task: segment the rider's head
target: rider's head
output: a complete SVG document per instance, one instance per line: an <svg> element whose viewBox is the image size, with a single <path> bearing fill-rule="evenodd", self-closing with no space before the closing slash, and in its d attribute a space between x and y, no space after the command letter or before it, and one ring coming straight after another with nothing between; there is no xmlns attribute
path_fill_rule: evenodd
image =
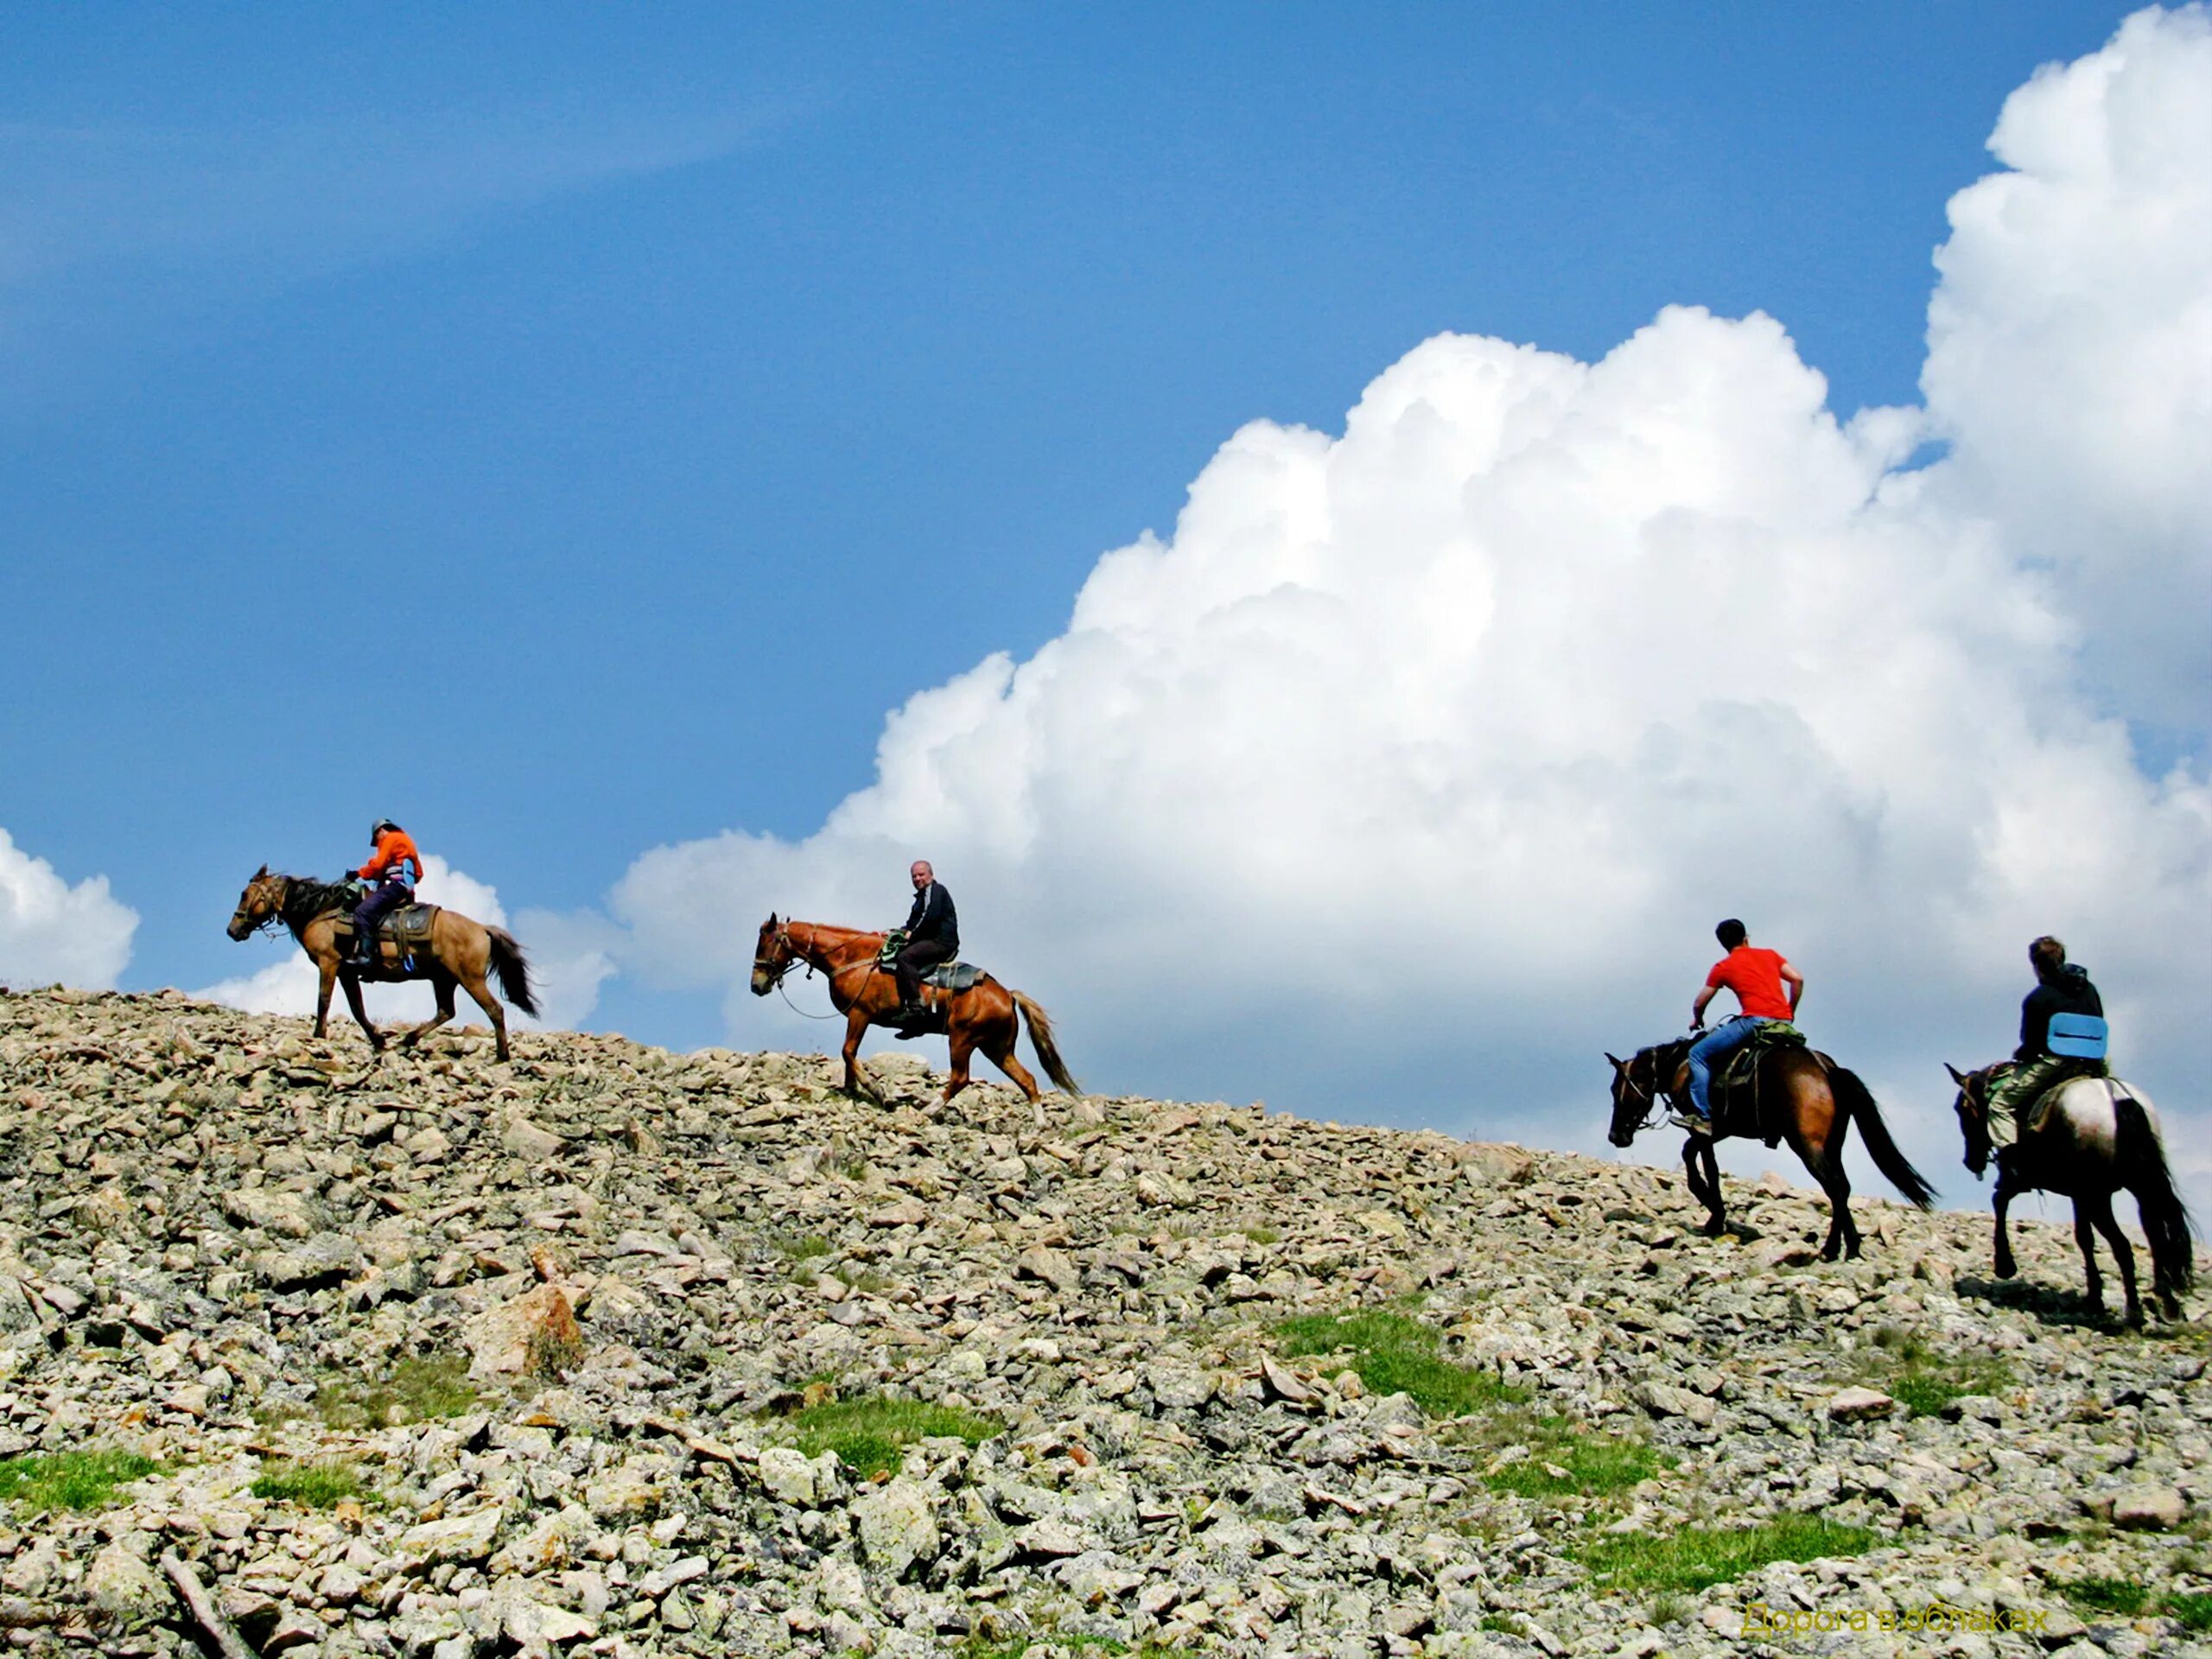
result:
<svg viewBox="0 0 2212 1659"><path fill-rule="evenodd" d="M384 833L389 830L397 830L400 827L388 818L380 818L372 826L370 836L371 844L374 845Z"/></svg>
<svg viewBox="0 0 2212 1659"><path fill-rule="evenodd" d="M1715 931L1717 939L1724 949L1731 951L1745 943L1748 936L1744 924L1739 919L1729 918L1719 924Z"/></svg>
<svg viewBox="0 0 2212 1659"><path fill-rule="evenodd" d="M2066 963L2066 952L2063 944L2057 939L2050 936L2043 936L2033 941L2029 948L2030 960L2039 978L2047 978L2057 973Z"/></svg>
<svg viewBox="0 0 2212 1659"><path fill-rule="evenodd" d="M929 885L933 880L933 870L927 861L916 861L910 868L910 874L913 886L918 890Z"/></svg>

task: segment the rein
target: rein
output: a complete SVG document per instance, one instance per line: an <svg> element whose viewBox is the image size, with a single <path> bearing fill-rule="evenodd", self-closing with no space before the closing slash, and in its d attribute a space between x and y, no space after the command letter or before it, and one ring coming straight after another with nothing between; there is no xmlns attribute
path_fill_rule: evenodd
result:
<svg viewBox="0 0 2212 1659"><path fill-rule="evenodd" d="M788 923L780 924L773 941L783 945L787 952L785 961L772 968L765 967L756 957L755 968L768 974L771 982L791 1011L810 1020L832 1020L848 1017L843 1012L835 1011L826 1014L814 1014L798 1007L790 998L784 982L791 969L804 963L809 981L817 970L811 958L800 957L791 938ZM822 969L824 978L833 984L838 976L861 965L855 962L837 969ZM868 978L862 981L861 993L880 966L880 962L870 959Z"/></svg>

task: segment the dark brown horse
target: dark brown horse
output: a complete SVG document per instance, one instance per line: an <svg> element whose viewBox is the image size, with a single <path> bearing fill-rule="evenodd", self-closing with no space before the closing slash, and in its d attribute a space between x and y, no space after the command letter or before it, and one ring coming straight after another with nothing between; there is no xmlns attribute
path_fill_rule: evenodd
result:
<svg viewBox="0 0 2212 1659"><path fill-rule="evenodd" d="M1878 1169L1918 1209L1929 1209L1936 1192L1895 1147L1872 1094L1855 1074L1807 1047L1779 1046L1759 1053L1747 1084L1713 1088L1713 1134L1689 1133L1682 1153L1690 1191L1709 1211L1705 1233L1718 1236L1726 1224L1713 1143L1736 1136L1763 1139L1770 1146L1785 1138L1829 1198L1832 1222L1821 1253L1824 1261L1860 1255L1860 1236L1848 1209L1850 1186L1842 1156L1850 1124L1856 1120ZM1614 1069L1611 1141L1625 1148L1638 1131L1653 1124L1667 1102L1681 1100L1687 1088L1687 1059L1692 1039L1685 1038L1640 1050L1628 1061L1606 1054Z"/></svg>
<svg viewBox="0 0 2212 1659"><path fill-rule="evenodd" d="M873 1024L895 1027L899 1001L894 975L878 963L887 934L785 919L772 914L761 926L751 980L753 994L764 996L778 987L793 967L802 963L826 976L833 1003L846 1017L844 1087L848 1093L879 1098L861 1071L856 1055L866 1030ZM1034 1103L1041 1097L1035 1079L1015 1056L1020 1011L1041 1063L1056 1086L1073 1096L1083 1091L1058 1055L1046 1011L1030 998L985 976L963 992L925 986L923 1000L950 1039L951 1069L943 1099L948 1103L969 1084L970 1057L978 1048Z"/></svg>
<svg viewBox="0 0 2212 1659"><path fill-rule="evenodd" d="M505 995L526 1014L537 1014L525 961L517 940L502 930L486 926L451 910L435 906L427 948L410 971L391 941L379 939L374 965L358 964L340 947L337 927L347 918L346 887L270 872L264 864L247 883L226 932L236 941L281 922L317 967L320 976L314 1036L324 1038L333 982L342 983L351 1011L376 1050L382 1051L385 1039L366 1016L359 988L362 979L381 982L429 979L437 1001L435 1018L404 1034L404 1047L454 1018L455 985L465 987L492 1022L499 1061L510 1058L504 1010L488 989L487 977L495 972Z"/></svg>
<svg viewBox="0 0 2212 1659"><path fill-rule="evenodd" d="M2088 1306L2100 1318L2103 1314L2102 1282L2095 1261L2094 1233L2102 1232L2122 1275L2126 1322L2138 1326L2143 1322L2133 1249L2113 1213L2112 1195L2121 1189L2134 1192L2153 1268L2153 1294L2169 1320L2181 1318L2179 1298L2194 1287L2193 1223L2171 1179L2155 1108L2145 1096L2124 1083L2101 1077L2078 1077L2058 1084L2024 1115L2014 1153L2000 1160L1993 1201L1995 1217L1995 1272L2008 1280L2018 1271L2007 1234L2007 1206L2020 1191L2046 1191L2074 1199L2075 1237L2083 1259ZM1964 1139L1966 1166L1980 1179L1992 1155L1986 1121L1986 1092L1994 1066L1965 1073L1946 1065L1960 1090L1955 1106Z"/></svg>

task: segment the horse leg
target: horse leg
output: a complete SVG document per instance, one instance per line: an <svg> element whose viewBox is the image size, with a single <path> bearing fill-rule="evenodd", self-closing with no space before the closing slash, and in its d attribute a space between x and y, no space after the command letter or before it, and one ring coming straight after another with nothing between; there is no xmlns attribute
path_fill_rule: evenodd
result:
<svg viewBox="0 0 2212 1659"><path fill-rule="evenodd" d="M367 1016L359 980L353 974L340 972L339 980L346 994L352 1014L367 1036L373 1050L381 1052L386 1041Z"/></svg>
<svg viewBox="0 0 2212 1659"><path fill-rule="evenodd" d="M455 1013L454 990L457 982L451 974L441 971L433 975L433 986L435 1001L435 1018L407 1032L400 1039L402 1048L411 1047L422 1039L453 1019Z"/></svg>
<svg viewBox="0 0 2212 1659"><path fill-rule="evenodd" d="M334 958L318 962L319 983L314 1036L318 1040L325 1039L327 1033L327 1015L333 989L337 976Z"/></svg>
<svg viewBox="0 0 2212 1659"><path fill-rule="evenodd" d="M2133 1249L2114 1215L2108 1193L2090 1200L2077 1200L2077 1215L2086 1207L2090 1223L2105 1238L2118 1265L2123 1285L2126 1323L2131 1327L2141 1327L2145 1316L2140 1301Z"/></svg>
<svg viewBox="0 0 2212 1659"><path fill-rule="evenodd" d="M857 1001L848 1014L846 1038L841 1050L844 1068L843 1091L855 1100L864 1099L879 1105L884 1104L883 1098L864 1075L858 1062L858 1052L871 1020L864 1006Z"/></svg>
<svg viewBox="0 0 2212 1659"><path fill-rule="evenodd" d="M1719 1236L1726 1227L1725 1210L1720 1192L1719 1174L1709 1137L1692 1135L1683 1148L1686 1173L1693 1195L1707 1208L1708 1217L1702 1230L1707 1236Z"/></svg>
<svg viewBox="0 0 2212 1659"><path fill-rule="evenodd" d="M995 1029L986 1043L985 1051L991 1062L1019 1086L1033 1106L1039 1102L1041 1094L1034 1077L1020 1061L1015 1052L1018 1037L1018 1026L1014 1016L1009 1014L1001 1033Z"/></svg>
<svg viewBox="0 0 2212 1659"><path fill-rule="evenodd" d="M1999 1280L2010 1280L2017 1275L2018 1267L2010 1243L2007 1227L2007 1211L2013 1192L2001 1173L1993 1196L1993 1205L1994 1217L1994 1272Z"/></svg>
<svg viewBox="0 0 2212 1659"><path fill-rule="evenodd" d="M486 1014L494 1033L497 1060L504 1063L511 1058L503 1006L491 995L484 974L480 971L461 981L472 998Z"/></svg>
<svg viewBox="0 0 2212 1659"><path fill-rule="evenodd" d="M1861 1253L1861 1238L1849 1209L1850 1184L1840 1158L1822 1160L1813 1167L1831 1204L1831 1217L1828 1233L1821 1253L1822 1261L1836 1261L1840 1245L1847 1259L1858 1259Z"/></svg>
<svg viewBox="0 0 2212 1659"><path fill-rule="evenodd" d="M950 1069L941 1104L947 1104L972 1081L970 1069L971 1057L977 1045L973 1033L964 1025L948 1029Z"/></svg>

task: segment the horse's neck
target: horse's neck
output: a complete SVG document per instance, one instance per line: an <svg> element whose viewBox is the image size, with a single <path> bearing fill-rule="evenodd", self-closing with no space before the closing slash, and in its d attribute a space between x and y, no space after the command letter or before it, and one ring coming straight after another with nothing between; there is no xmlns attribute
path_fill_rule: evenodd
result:
<svg viewBox="0 0 2212 1659"><path fill-rule="evenodd" d="M801 924L807 931L804 942L796 939L801 956L821 971L830 972L874 954L880 945L883 935L820 925Z"/></svg>

